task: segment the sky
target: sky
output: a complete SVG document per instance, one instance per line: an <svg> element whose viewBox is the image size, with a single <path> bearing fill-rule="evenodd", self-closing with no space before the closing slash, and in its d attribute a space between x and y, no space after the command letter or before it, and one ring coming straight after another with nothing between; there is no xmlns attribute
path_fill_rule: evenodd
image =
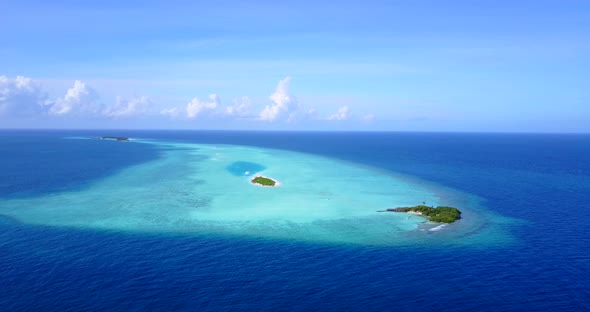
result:
<svg viewBox="0 0 590 312"><path fill-rule="evenodd" d="M423 131L495 132L590 132L590 1L415 0L411 1L148 1L57 1L1 0L0 5L0 128L77 128L279 130Z"/></svg>

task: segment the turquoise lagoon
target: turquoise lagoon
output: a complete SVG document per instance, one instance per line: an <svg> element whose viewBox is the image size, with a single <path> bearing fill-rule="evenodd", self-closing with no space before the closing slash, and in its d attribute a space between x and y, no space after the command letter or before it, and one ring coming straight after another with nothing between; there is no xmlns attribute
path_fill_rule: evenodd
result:
<svg viewBox="0 0 590 312"><path fill-rule="evenodd" d="M24 223L53 226L102 229L117 231L229 235L317 242L380 245L412 245L424 243L472 244L507 242L510 238L501 229L501 224L511 221L492 214L481 208L480 200L475 196L410 177L336 159L290 151L245 146L181 143L150 140L139 140L131 143L110 142L114 144L154 144L161 149L161 157L146 163L125 168L115 174L93 182L80 189L53 193L35 197L0 200L0 212ZM409 214L378 212L387 208L419 204L423 202L429 205L455 205L463 211L464 219L454 224L442 226L427 222L422 217ZM249 182L256 175L263 175L277 180L280 184L275 187L260 187Z"/></svg>

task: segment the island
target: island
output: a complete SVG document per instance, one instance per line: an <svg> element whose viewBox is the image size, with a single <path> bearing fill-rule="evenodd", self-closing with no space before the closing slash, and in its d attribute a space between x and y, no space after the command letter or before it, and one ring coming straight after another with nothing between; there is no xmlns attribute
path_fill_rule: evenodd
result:
<svg viewBox="0 0 590 312"><path fill-rule="evenodd" d="M277 181L274 180L267 177L259 176L255 176L251 181L251 183L256 184L263 186L268 186L273 187L277 185Z"/></svg>
<svg viewBox="0 0 590 312"><path fill-rule="evenodd" d="M461 219L461 212L457 208L445 206L439 206L435 208L424 205L416 205L418 206L408 207L389 208L385 211L409 213L420 215L427 217L429 221L443 223L452 223L460 219Z"/></svg>
<svg viewBox="0 0 590 312"><path fill-rule="evenodd" d="M108 140L123 141L127 141L131 140L127 137L111 136L103 136L98 139L104 140Z"/></svg>

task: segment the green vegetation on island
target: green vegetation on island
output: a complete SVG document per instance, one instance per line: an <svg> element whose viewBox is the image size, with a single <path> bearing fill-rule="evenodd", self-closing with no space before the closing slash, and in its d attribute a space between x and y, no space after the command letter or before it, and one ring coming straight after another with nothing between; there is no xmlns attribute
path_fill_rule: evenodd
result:
<svg viewBox="0 0 590 312"><path fill-rule="evenodd" d="M435 222L446 223L452 223L457 220L461 219L461 212L457 208L445 206L439 206L435 208L424 205L416 205L418 206L408 207L390 208L386 211L403 212L407 213L410 212L417 213L424 216L428 217L429 221Z"/></svg>
<svg viewBox="0 0 590 312"><path fill-rule="evenodd" d="M277 182L269 178L264 177L260 176L257 176L251 180L252 183L257 184L264 186L275 186Z"/></svg>

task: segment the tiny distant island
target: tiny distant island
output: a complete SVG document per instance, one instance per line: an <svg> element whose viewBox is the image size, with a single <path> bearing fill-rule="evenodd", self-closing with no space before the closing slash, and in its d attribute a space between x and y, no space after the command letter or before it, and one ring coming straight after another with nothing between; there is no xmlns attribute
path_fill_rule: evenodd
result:
<svg viewBox="0 0 590 312"><path fill-rule="evenodd" d="M259 176L255 176L251 181L251 183L256 184L263 186L268 186L273 187L277 185L278 184L277 181L274 180L267 177Z"/></svg>
<svg viewBox="0 0 590 312"><path fill-rule="evenodd" d="M103 137L99 137L99 139L103 140L107 140L124 141L129 141L131 140L127 137L113 136L101 136Z"/></svg>
<svg viewBox="0 0 590 312"><path fill-rule="evenodd" d="M428 221L443 223L452 223L460 219L461 219L461 211L456 208L452 207L444 206L439 206L435 208L424 205L416 205L418 206L408 207L389 208L385 211L393 212L397 212L410 213L428 217Z"/></svg>

